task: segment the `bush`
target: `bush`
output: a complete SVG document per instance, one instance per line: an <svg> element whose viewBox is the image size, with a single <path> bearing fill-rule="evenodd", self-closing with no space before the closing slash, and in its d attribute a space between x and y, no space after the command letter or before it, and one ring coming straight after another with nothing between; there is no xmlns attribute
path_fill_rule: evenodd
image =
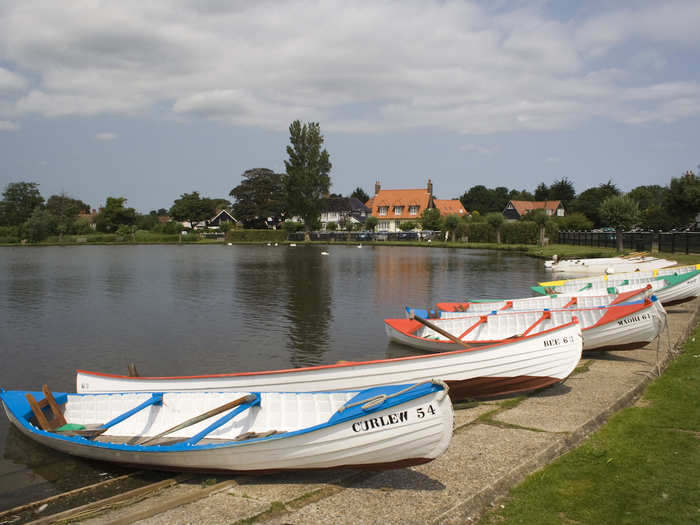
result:
<svg viewBox="0 0 700 525"><path fill-rule="evenodd" d="M241 230L231 230L226 235L226 241L231 242L284 242L287 238L288 232L284 230L260 230L245 229Z"/></svg>
<svg viewBox="0 0 700 525"><path fill-rule="evenodd" d="M495 230L491 225L484 221L485 222L473 222L467 225L469 242L489 242L491 243L496 242L496 235Z"/></svg>
<svg viewBox="0 0 700 525"><path fill-rule="evenodd" d="M285 221L282 225L283 228L286 233L291 234L289 233L294 233L303 229L303 223L296 222L294 221Z"/></svg>
<svg viewBox="0 0 700 525"><path fill-rule="evenodd" d="M17 243L20 241L19 230L17 226L0 226L0 243Z"/></svg>
<svg viewBox="0 0 700 525"><path fill-rule="evenodd" d="M529 221L522 221L518 222L508 222L503 224L501 232L502 236L502 242L508 244L537 244L539 232L539 227L535 222Z"/></svg>
<svg viewBox="0 0 700 525"><path fill-rule="evenodd" d="M334 222L328 222L326 226L326 230L329 231L336 231L337 229L337 224Z"/></svg>

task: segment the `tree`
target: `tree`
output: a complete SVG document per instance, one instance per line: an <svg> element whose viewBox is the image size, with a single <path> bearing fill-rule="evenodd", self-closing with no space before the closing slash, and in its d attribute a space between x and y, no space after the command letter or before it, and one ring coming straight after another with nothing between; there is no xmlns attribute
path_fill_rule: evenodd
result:
<svg viewBox="0 0 700 525"><path fill-rule="evenodd" d="M399 229L402 231L409 231L417 228L418 224L414 221L404 221L406 222L401 222L399 225Z"/></svg>
<svg viewBox="0 0 700 525"><path fill-rule="evenodd" d="M535 209L530 211L521 219L524 221L529 221L534 222L538 225L539 229L538 245L544 246L545 242L545 232L546 226L549 220L549 217L544 209Z"/></svg>
<svg viewBox="0 0 700 525"><path fill-rule="evenodd" d="M511 193L506 187L498 187L494 189L489 189L482 185L475 185L459 198L466 210L471 212L476 210L483 214L491 212L502 212L510 199L511 201Z"/></svg>
<svg viewBox="0 0 700 525"><path fill-rule="evenodd" d="M111 197L107 197L106 204L102 209L95 219L96 227L98 231L109 233L114 232L122 225L133 225L136 220L136 213L134 208L127 208L124 206L127 201L124 197L117 198Z"/></svg>
<svg viewBox="0 0 700 525"><path fill-rule="evenodd" d="M305 226L305 240L309 241L309 233L311 225L316 221L323 210L323 196L329 191L330 183L329 175L332 165L329 159L329 154L325 149L321 150L324 140L318 123L310 123L302 125L299 120L295 120L289 127L290 137L290 143L287 147L287 153L290 159L285 161L286 174L282 175L282 183L285 196L285 207L288 214L292 216L299 216L303 219Z"/></svg>
<svg viewBox="0 0 700 525"><path fill-rule="evenodd" d="M561 230L589 230L593 228L593 222L584 215L577 212L561 217L554 217L553 219Z"/></svg>
<svg viewBox="0 0 700 525"><path fill-rule="evenodd" d="M169 212L172 217L179 221L186 221L190 223L192 230L198 222L211 218L214 214L216 210L215 202L211 199L201 198L196 190L189 194L182 194L179 199L176 199Z"/></svg>
<svg viewBox="0 0 700 525"><path fill-rule="evenodd" d="M462 222L460 217L455 214L449 214L444 219L444 226L450 233L450 237L454 242L455 238L455 231L459 223Z"/></svg>
<svg viewBox="0 0 700 525"><path fill-rule="evenodd" d="M686 228L700 211L700 177L696 176L693 171L687 171L683 176L671 179L669 187L668 209L674 218L674 226L681 228Z"/></svg>
<svg viewBox="0 0 700 525"><path fill-rule="evenodd" d="M242 180L240 184L231 190L230 194L236 201L233 206L233 215L241 222L245 228L256 228L261 229L267 227L267 218L271 217L279 220L283 214L283 198L282 175L265 168L256 168L245 171L242 175Z"/></svg>
<svg viewBox="0 0 700 525"><path fill-rule="evenodd" d="M514 189L509 192L509 200L531 201L535 201L534 195L528 191L524 189L519 191Z"/></svg>
<svg viewBox="0 0 700 525"><path fill-rule="evenodd" d="M669 188L658 185L644 185L636 187L630 191L627 195L631 198L637 201L640 210L643 211L653 206L666 206L669 196Z"/></svg>
<svg viewBox="0 0 700 525"><path fill-rule="evenodd" d="M328 222L326 225L326 230L329 231L336 231L338 228L338 224L337 226L336 222Z"/></svg>
<svg viewBox="0 0 700 525"><path fill-rule="evenodd" d="M38 242L55 233L56 231L56 218L48 211L40 207L36 207L29 218L22 226L23 235L33 242Z"/></svg>
<svg viewBox="0 0 700 525"><path fill-rule="evenodd" d="M601 205L599 212L601 219L605 225L615 228L616 232L616 238L617 250L621 252L623 248L623 240L622 231L629 229L637 223L639 219L639 210L637 202L628 196L618 196L607 197Z"/></svg>
<svg viewBox="0 0 700 525"><path fill-rule="evenodd" d="M366 229L369 231L374 231L378 223L378 219L377 218L373 216L368 216L370 217L367 217L364 224Z"/></svg>
<svg viewBox="0 0 700 525"><path fill-rule="evenodd" d="M502 213L498 212L491 212L486 215L486 221L495 229L496 233L496 240L497 244L501 244L501 230L502 226L505 221L505 218Z"/></svg>
<svg viewBox="0 0 700 525"><path fill-rule="evenodd" d="M423 230L431 230L438 231L443 229L443 223L440 212L437 208L431 208L423 211L420 220L421 225Z"/></svg>
<svg viewBox="0 0 700 525"><path fill-rule="evenodd" d="M360 187L357 187L350 196L356 198L359 200L364 204L370 199L369 195Z"/></svg>
<svg viewBox="0 0 700 525"><path fill-rule="evenodd" d="M543 182L536 187L534 194L534 201L544 201L549 199L549 194L550 188Z"/></svg>
<svg viewBox="0 0 700 525"><path fill-rule="evenodd" d="M74 230L74 222L80 213L90 213L90 206L82 201L68 197L64 192L60 195L53 195L46 201L46 209L55 217L56 223L56 228L61 238L64 232L65 234Z"/></svg>
<svg viewBox="0 0 700 525"><path fill-rule="evenodd" d="M621 191L609 180L606 184L601 184L597 187L588 189L583 192L571 203L570 207L572 212L582 213L592 221L595 227L599 227L602 225L599 210L602 202L607 198L611 196L619 196Z"/></svg>
<svg viewBox="0 0 700 525"><path fill-rule="evenodd" d="M575 197L575 190L573 184L565 177L560 178L562 179L556 181L550 186L547 200L560 200L566 210Z"/></svg>
<svg viewBox="0 0 700 525"><path fill-rule="evenodd" d="M44 199L41 195L38 189L38 183L30 182L18 182L8 184L3 194L3 201L0 201L0 225L17 226L29 219L35 209L43 205Z"/></svg>

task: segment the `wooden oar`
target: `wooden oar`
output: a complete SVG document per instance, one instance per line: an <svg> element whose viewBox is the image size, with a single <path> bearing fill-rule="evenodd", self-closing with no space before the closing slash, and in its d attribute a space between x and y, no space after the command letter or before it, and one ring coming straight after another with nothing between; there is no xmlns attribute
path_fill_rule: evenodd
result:
<svg viewBox="0 0 700 525"><path fill-rule="evenodd" d="M415 320L436 332L444 336L453 342L456 343L465 348L472 348L472 346L466 343L452 334L440 328L434 324L419 316L412 312L410 318Z"/></svg>
<svg viewBox="0 0 700 525"><path fill-rule="evenodd" d="M255 394L249 394L247 395L225 404L200 415L196 416L157 435L142 441L137 444L144 445L157 440L171 433L195 424L213 416L231 409L239 405L255 401L257 397Z"/></svg>

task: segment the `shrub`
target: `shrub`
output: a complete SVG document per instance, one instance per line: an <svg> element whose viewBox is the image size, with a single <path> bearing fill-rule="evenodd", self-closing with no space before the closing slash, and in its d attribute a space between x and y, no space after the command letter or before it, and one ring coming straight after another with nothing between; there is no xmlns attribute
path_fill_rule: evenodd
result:
<svg viewBox="0 0 700 525"><path fill-rule="evenodd" d="M284 230L260 230L245 229L241 230L231 230L226 235L226 241L231 242L281 242L287 239L288 232Z"/></svg>

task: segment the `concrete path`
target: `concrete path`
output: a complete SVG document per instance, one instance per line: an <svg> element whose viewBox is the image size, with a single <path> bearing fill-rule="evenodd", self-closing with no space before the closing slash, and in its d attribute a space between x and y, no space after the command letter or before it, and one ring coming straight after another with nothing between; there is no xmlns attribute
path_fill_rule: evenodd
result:
<svg viewBox="0 0 700 525"><path fill-rule="evenodd" d="M575 446L603 424L612 413L632 403L643 391L646 386L666 365L697 323L700 312L700 298L686 304L668 308L670 326L660 339L637 351L585 354L575 373L564 383L529 396L475 404L456 404L455 409L455 431L449 450L435 461L418 467L375 473L345 470L319 473L288 474L265 477L233 477L206 498L158 514L137 522L144 525L261 523L272 524L313 524L475 523L489 506L497 505L511 487L523 480L526 476ZM159 497L153 497L128 507L88 520L83 523L110 523L148 514L148 509L157 509ZM186 493L187 485L172 489Z"/></svg>

